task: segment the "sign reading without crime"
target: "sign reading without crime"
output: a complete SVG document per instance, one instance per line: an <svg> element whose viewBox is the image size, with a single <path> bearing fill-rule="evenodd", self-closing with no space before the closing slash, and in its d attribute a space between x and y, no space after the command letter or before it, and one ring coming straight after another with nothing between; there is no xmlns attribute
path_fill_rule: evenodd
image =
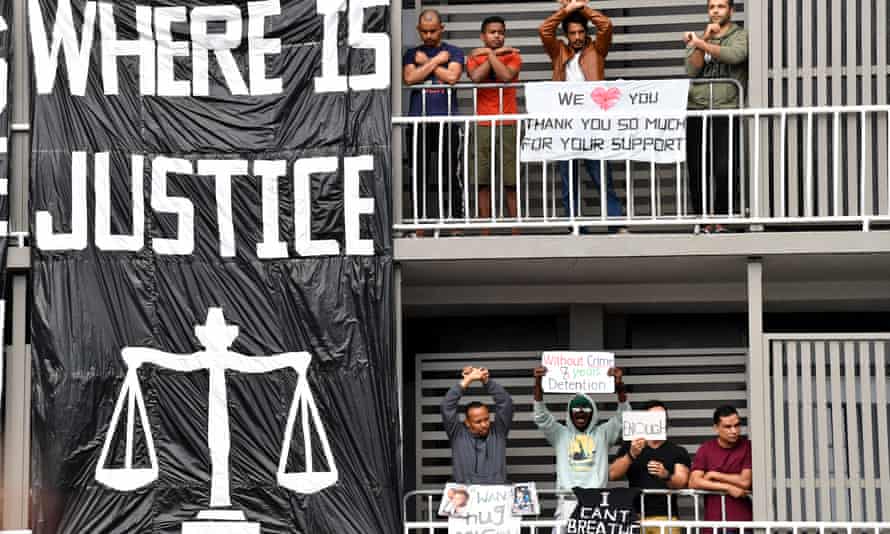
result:
<svg viewBox="0 0 890 534"><path fill-rule="evenodd" d="M614 393L614 378L608 375L608 371L614 366L614 353L604 352L583 352L549 351L542 354L542 365L547 368L547 374L543 377L542 384L545 392L554 393Z"/></svg>
<svg viewBox="0 0 890 534"><path fill-rule="evenodd" d="M524 136L521 145L521 160L527 162L575 159L579 158L599 160L628 160L661 163L673 163L685 161L685 127L688 80L643 81L590 82L555 82L527 84L525 89L528 113L546 118L526 120L523 125Z"/></svg>

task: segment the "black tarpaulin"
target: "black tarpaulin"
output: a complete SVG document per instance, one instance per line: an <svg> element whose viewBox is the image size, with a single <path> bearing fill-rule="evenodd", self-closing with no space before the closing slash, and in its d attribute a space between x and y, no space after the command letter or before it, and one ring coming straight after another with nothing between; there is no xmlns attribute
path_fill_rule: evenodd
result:
<svg viewBox="0 0 890 534"><path fill-rule="evenodd" d="M30 15L34 94L31 197L34 229L32 342L33 364L33 527L35 533L211 533L216 523L268 533L372 533L400 531L397 398L391 336L390 137L388 78L389 46L374 52L361 36L388 33L388 9L369 2L329 2L338 16L319 14L316 0L215 3L40 1ZM331 89L316 79L342 77ZM300 369L301 353L308 353L308 369Z"/></svg>

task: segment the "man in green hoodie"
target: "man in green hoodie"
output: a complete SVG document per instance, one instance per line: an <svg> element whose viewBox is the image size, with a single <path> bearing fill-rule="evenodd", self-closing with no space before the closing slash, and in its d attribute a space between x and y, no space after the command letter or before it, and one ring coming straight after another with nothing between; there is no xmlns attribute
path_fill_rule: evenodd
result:
<svg viewBox="0 0 890 534"><path fill-rule="evenodd" d="M543 401L542 379L547 373L546 367L539 367L534 370L534 419L536 424L556 451L557 477L557 488L561 490L570 490L574 487L593 488L604 488L609 480L609 448L620 441L622 434L622 419L621 412L631 410L630 404L626 401L626 390L622 380L623 372L618 368L610 369L609 374L615 378L615 388L619 402L617 413L605 423L597 425L598 414L596 405L590 397L579 392L569 403L566 425L559 423Z"/></svg>
<svg viewBox="0 0 890 534"><path fill-rule="evenodd" d="M739 199L739 148L740 139L738 121L725 117L717 117L708 121L708 143L703 144L703 122L701 117L690 117L687 121L687 163L689 172L690 210L692 214L710 215L724 218L729 215L730 179L734 186L732 190L734 199ZM692 79L733 79L745 87L748 75L748 31L730 21L734 11L734 0L708 0L708 24L701 35L687 31L683 38L686 45L686 71ZM725 82L692 84L688 101L688 109L733 109L739 107L739 94L734 84ZM712 174L708 171L710 158L705 157L705 168L702 167L703 147L713 160L714 203L709 210L709 183L703 188L702 180ZM721 225L705 226L706 231L725 231ZM740 204L734 201L732 211L737 212Z"/></svg>

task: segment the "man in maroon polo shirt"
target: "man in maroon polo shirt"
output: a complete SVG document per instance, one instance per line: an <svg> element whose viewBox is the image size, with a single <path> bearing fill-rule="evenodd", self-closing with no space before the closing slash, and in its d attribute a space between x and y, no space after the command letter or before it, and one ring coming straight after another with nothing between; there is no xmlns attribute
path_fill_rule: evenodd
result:
<svg viewBox="0 0 890 534"><path fill-rule="evenodd" d="M749 494L752 486L752 463L751 444L748 439L741 436L741 422L737 411L733 406L725 405L716 409L713 418L717 438L706 442L697 450L693 462L689 487L693 489L727 492L725 520L730 521L751 521L753 517L752 504ZM723 510L720 496L707 496L705 500L705 521L720 521L723 517Z"/></svg>

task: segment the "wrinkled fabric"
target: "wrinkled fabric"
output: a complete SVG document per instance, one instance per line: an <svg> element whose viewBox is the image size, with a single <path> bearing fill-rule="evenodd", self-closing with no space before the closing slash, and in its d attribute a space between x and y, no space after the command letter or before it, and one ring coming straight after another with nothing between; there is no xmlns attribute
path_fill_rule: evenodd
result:
<svg viewBox="0 0 890 534"><path fill-rule="evenodd" d="M88 246L82 250L46 250L33 246L31 333L33 389L32 428L32 527L35 534L181 533L183 523L209 507L211 465L208 438L209 371L178 372L147 364L137 370L158 461L158 480L128 493L99 484L94 473L108 433L113 437L107 468L124 465L126 414L116 428L110 424L127 369L120 353L126 347L146 347L173 354L191 354L204 349L194 333L212 307L222 307L226 322L240 329L229 350L252 357L304 351L313 356L306 377L327 435L340 478L334 485L313 494L300 494L278 485L276 473L298 377L291 369L248 375L227 370L225 379L231 446L228 464L232 505L261 526L261 533L374 533L400 531L399 425L392 337L392 273L389 90L316 94L313 79L321 73L322 21L314 0L281 1L281 15L266 19L266 36L282 38L281 54L267 56L266 78L283 77L282 94L232 97L210 52L210 97L140 96L136 57L118 59L119 95L103 95L99 31L93 43L86 95L72 97L62 59L52 94L34 94L30 213L50 212L55 232L71 232L73 151L87 151ZM279 179L280 240L287 243L287 258L269 260L258 257L256 244L263 240L262 189L257 176L232 176L231 195L236 255L221 256L217 199L212 176L169 174L166 194L189 199L194 205L194 252L188 255L159 255L152 241L177 234L177 218L152 209L152 160L159 155L195 162L202 159L287 160L287 175ZM133 233L131 154L144 154L145 243L139 251L103 251L95 244L94 156L108 151L111 189L110 216L112 234ZM294 167L302 157L336 157L339 171L311 175L311 237L338 241L339 255L301 257L295 249ZM374 214L360 217L361 237L373 241L373 256L346 256L343 178L345 157L370 155L375 169L360 174L360 197L374 199ZM374 71L374 53L347 48L346 13L339 26L341 74L359 74ZM136 39L133 1L114 2L119 39ZM288 473L306 469L301 425L296 425L287 459ZM388 9L376 6L365 10L364 32L388 33ZM137 416L132 465L146 468L150 463L145 435ZM316 471L329 469L318 434L309 439ZM45 22L51 29L58 0L40 0ZM189 79L190 57L176 64L177 79ZM78 34L86 2L76 1L72 4ZM247 52L243 45L231 52L243 70ZM188 40L182 24L174 26L173 40ZM175 5L206 6L216 3L198 0ZM167 1L145 2L139 5L167 6ZM246 15L247 2L233 2Z"/></svg>
<svg viewBox="0 0 890 534"><path fill-rule="evenodd" d="M0 16L6 23L6 29L0 32L0 65L0 79L4 85L0 86L6 105L0 108L0 181L7 184L4 194L0 195L0 223L6 226L7 232L9 228L9 210L8 179L10 175L10 161L8 155L8 148L10 144L10 120L11 116L9 106L12 84L10 83L13 57L12 42L12 33L9 25L12 19L12 2L8 0L0 0ZM4 268L0 274L0 316L0 339L5 339L3 336L5 328L6 306L7 270ZM8 237L6 232L0 232L0 265L7 266L7 257ZM5 376L6 362L2 360L6 355L0 355L0 401L4 399Z"/></svg>

